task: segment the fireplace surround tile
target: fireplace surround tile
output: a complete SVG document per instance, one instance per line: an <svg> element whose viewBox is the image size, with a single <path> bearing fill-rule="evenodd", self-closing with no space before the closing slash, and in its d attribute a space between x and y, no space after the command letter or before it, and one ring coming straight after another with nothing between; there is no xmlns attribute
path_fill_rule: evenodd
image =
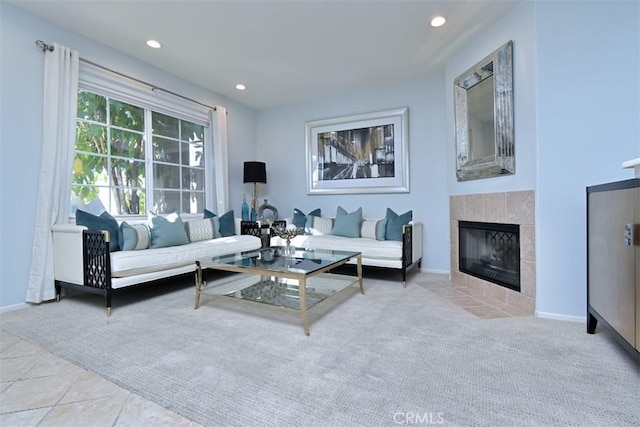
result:
<svg viewBox="0 0 640 427"><path fill-rule="evenodd" d="M520 225L520 233L521 259L526 261L535 262L536 257L535 252L535 225Z"/></svg>
<svg viewBox="0 0 640 427"><path fill-rule="evenodd" d="M457 220L464 217L464 196L451 196L450 201L450 218L452 221Z"/></svg>
<svg viewBox="0 0 640 427"><path fill-rule="evenodd" d="M482 221L486 222L501 223L506 223L506 194L504 193L483 194L483 212L484 212Z"/></svg>
<svg viewBox="0 0 640 427"><path fill-rule="evenodd" d="M519 191L517 192L510 192L506 193L506 222L515 224L528 225L535 224L535 200L533 191Z"/></svg>
<svg viewBox="0 0 640 427"><path fill-rule="evenodd" d="M536 282L535 225L535 192L531 190L510 192L458 195L450 196L451 280L453 285L464 287L466 292L480 295L484 295L510 307L512 312L533 315L535 310ZM459 271L458 248L458 221L471 221L516 224L520 225L521 292L517 292L487 281L466 274Z"/></svg>
<svg viewBox="0 0 640 427"><path fill-rule="evenodd" d="M529 314L533 315L535 311L535 299L531 297L515 292L507 292L507 304L521 309L525 312Z"/></svg>
<svg viewBox="0 0 640 427"><path fill-rule="evenodd" d="M474 194L466 197L464 203L464 218L458 218L460 219L464 219L468 221L483 221L484 215L484 198L482 194Z"/></svg>
<svg viewBox="0 0 640 427"><path fill-rule="evenodd" d="M535 262L521 260L520 266L521 272L521 293L528 296L535 298L536 294L535 284L536 282L536 266Z"/></svg>
<svg viewBox="0 0 640 427"><path fill-rule="evenodd" d="M506 298L507 288L500 286L496 286L495 284L479 279L483 284L483 290L485 294L501 302L506 303Z"/></svg>

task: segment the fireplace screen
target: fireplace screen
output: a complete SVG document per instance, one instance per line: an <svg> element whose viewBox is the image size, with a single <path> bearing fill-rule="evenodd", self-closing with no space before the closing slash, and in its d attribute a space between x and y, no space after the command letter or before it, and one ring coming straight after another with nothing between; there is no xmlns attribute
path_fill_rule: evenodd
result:
<svg viewBox="0 0 640 427"><path fill-rule="evenodd" d="M520 258L519 225L459 221L459 267L460 271L520 292Z"/></svg>

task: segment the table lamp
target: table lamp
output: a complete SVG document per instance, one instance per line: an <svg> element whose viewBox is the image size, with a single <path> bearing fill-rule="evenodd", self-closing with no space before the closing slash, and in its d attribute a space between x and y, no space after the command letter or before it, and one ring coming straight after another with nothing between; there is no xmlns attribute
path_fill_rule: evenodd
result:
<svg viewBox="0 0 640 427"><path fill-rule="evenodd" d="M254 183L254 189L251 207L252 210L251 215L253 221L255 221L257 209L258 209L258 200L257 183L267 183L266 176L266 165L264 162L250 161L245 161L244 166L243 183Z"/></svg>

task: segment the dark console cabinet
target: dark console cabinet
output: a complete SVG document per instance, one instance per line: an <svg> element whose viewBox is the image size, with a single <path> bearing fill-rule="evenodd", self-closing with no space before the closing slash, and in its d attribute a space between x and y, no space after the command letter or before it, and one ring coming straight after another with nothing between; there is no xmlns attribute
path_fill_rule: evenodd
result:
<svg viewBox="0 0 640 427"><path fill-rule="evenodd" d="M616 337L627 350L640 361L640 178L587 187L587 332L593 334L599 322L612 330Z"/></svg>

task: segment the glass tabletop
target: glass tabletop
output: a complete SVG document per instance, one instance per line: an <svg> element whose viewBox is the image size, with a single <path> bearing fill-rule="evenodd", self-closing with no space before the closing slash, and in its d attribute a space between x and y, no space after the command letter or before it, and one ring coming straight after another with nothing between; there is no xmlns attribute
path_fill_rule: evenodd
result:
<svg viewBox="0 0 640 427"><path fill-rule="evenodd" d="M334 264L341 263L351 258L358 256L358 252L341 251L337 250L315 249L296 248L294 256L288 257L281 255L284 251L284 247L278 246L260 249L211 258L210 262L204 264L215 265L223 265L249 269L258 269L273 272L283 272L307 275L317 271L325 269L329 266Z"/></svg>

